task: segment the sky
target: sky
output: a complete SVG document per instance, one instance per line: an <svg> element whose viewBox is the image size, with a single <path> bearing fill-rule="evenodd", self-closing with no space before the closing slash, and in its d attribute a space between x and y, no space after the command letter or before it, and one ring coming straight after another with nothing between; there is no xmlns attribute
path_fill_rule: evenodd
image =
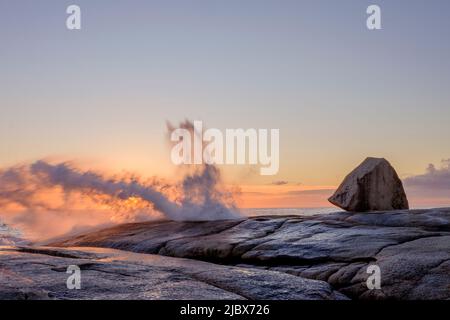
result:
<svg viewBox="0 0 450 320"><path fill-rule="evenodd" d="M418 206L444 205L450 203L450 169L445 159L450 158L450 89L450 18L450 2L446 0L420 1L395 0L235 1L168 1L0 0L0 168L41 159L75 160L82 166L115 172L125 170L149 176L177 177L166 139L166 121L177 123L185 119L201 120L211 128L280 128L280 170L276 176L260 176L252 166L223 168L226 184L239 185L243 193L242 206L327 206L326 198L347 174L368 156L386 157L396 169ZM79 4L82 14L82 30L70 31L65 27L67 5ZM366 27L366 7L374 3L381 7L382 30L369 31Z"/></svg>

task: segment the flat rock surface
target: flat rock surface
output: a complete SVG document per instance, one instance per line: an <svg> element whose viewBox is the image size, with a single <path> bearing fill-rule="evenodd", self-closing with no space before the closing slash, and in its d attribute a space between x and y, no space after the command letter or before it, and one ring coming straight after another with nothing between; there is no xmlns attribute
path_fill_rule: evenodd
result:
<svg viewBox="0 0 450 320"><path fill-rule="evenodd" d="M295 276L302 280L311 279L326 282L335 290L353 299L450 299L450 208L411 210L359 213L339 212L308 217L286 216L257 217L234 221L178 222L163 221L126 224L52 243L51 246L75 246L104 247L136 252L212 262L209 266L240 266L252 272L256 270L273 271ZM381 271L381 290L369 290L366 286L368 265L377 264ZM282 295L274 298L284 299ZM241 292L241 296L250 297Z"/></svg>
<svg viewBox="0 0 450 320"><path fill-rule="evenodd" d="M133 253L118 250L98 248L5 247L0 247L0 300L9 299L302 299L347 299L345 296L334 290L326 282L308 279L275 271L218 265L205 262L146 254ZM81 289L68 289L66 283L71 274L65 273L70 265L77 265L81 271Z"/></svg>

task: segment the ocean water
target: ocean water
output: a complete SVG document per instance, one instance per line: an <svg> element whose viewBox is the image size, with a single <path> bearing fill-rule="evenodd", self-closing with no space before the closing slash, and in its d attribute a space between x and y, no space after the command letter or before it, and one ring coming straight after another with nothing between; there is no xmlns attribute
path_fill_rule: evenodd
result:
<svg viewBox="0 0 450 320"><path fill-rule="evenodd" d="M334 207L326 207L322 208L261 208L241 209L241 212L249 216L261 216L282 215L291 215L310 216L318 214L324 214L342 211L341 209Z"/></svg>
<svg viewBox="0 0 450 320"><path fill-rule="evenodd" d="M263 208L241 209L241 211L244 215L251 216L261 216L284 215L292 215L309 216L317 214L325 214L340 211L338 208L329 207L325 208ZM25 244L27 241L21 238L21 234L20 231L14 229L4 224L0 221L0 245L12 245Z"/></svg>
<svg viewBox="0 0 450 320"><path fill-rule="evenodd" d="M7 226L8 225L4 224L0 221L0 246L9 245L14 245L25 244L28 242L23 239L22 240L20 232Z"/></svg>

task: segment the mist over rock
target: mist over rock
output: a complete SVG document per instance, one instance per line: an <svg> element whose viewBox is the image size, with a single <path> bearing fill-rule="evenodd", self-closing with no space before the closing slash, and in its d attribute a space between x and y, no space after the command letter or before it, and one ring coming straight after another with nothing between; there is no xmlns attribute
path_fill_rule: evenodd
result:
<svg viewBox="0 0 450 320"><path fill-rule="evenodd" d="M362 212L369 211L397 210L408 209L409 207L407 198L402 183L395 170L386 159L368 157L361 164L346 176L344 180L332 196L328 200L333 204L345 210L350 211Z"/></svg>

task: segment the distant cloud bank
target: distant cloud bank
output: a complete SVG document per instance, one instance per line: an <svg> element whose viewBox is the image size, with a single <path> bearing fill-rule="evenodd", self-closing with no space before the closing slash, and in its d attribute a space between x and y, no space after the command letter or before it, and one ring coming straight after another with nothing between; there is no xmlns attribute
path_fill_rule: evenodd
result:
<svg viewBox="0 0 450 320"><path fill-rule="evenodd" d="M281 185L285 185L289 183L288 181L278 180L280 181L274 181L270 184L279 186Z"/></svg>
<svg viewBox="0 0 450 320"><path fill-rule="evenodd" d="M440 169L433 164L429 164L424 174L407 177L403 181L407 194L413 204L420 206L450 206L450 159L445 159L441 161Z"/></svg>
<svg viewBox="0 0 450 320"><path fill-rule="evenodd" d="M442 160L441 168L436 168L434 164L429 164L424 174L409 177L404 180L405 186L419 188L423 188L437 190L441 191L443 190L450 191L450 159Z"/></svg>

